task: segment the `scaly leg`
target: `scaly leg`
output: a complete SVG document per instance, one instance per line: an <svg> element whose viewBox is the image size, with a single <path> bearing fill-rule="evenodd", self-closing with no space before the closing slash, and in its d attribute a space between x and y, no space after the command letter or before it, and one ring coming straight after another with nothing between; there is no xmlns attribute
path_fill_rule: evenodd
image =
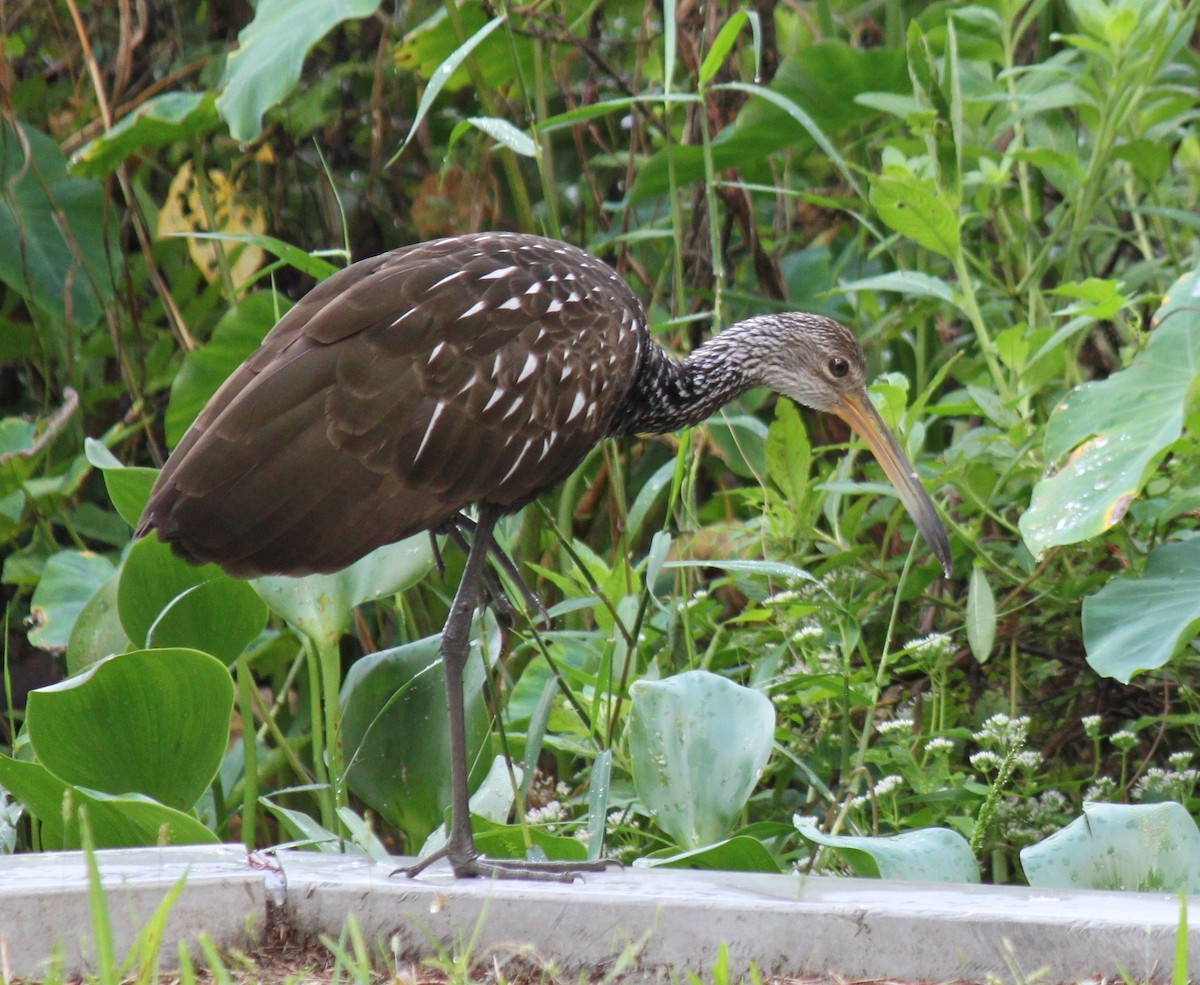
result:
<svg viewBox="0 0 1200 985"><path fill-rule="evenodd" d="M498 515L485 506L481 508L474 531L462 579L456 592L442 636L442 654L447 697L450 740L452 812L450 833L445 848L404 871L411 878L439 858L446 856L458 878L481 876L571 882L576 873L600 871L617 864L611 860L576 862L536 862L520 860L486 859L475 847L470 823L468 773L463 684L464 669L470 654L470 628L474 612L479 603L486 559L492 548L492 533Z"/></svg>

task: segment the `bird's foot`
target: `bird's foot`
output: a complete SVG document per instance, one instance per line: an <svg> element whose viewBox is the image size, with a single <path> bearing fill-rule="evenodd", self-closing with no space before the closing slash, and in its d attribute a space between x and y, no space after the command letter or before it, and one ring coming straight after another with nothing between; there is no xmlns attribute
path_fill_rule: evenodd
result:
<svg viewBox="0 0 1200 985"><path fill-rule="evenodd" d="M579 875L606 871L609 867L622 868L621 864L615 860L607 859L580 861L534 861L518 859L491 859L479 854L473 854L464 859L450 859L447 851L443 849L421 860L411 867L396 869L391 874L402 874L409 878L414 878L436 861L447 857L456 878L493 878L570 883Z"/></svg>

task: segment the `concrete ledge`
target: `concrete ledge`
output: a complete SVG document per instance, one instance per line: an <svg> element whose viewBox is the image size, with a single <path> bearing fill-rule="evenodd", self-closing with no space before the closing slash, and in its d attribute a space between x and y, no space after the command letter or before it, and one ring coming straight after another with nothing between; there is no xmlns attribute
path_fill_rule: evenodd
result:
<svg viewBox="0 0 1200 985"><path fill-rule="evenodd" d="M764 976L810 973L856 978L1023 980L1040 971L1050 982L1128 974L1137 980L1170 978L1180 906L1173 895L1033 890L1013 887L919 885L850 879L631 869L587 876L572 885L454 880L445 867L435 867L415 880L388 874L407 859L376 865L365 858L290 851L251 862L238 846L98 851L117 954L123 958L170 889L186 871L187 885L169 915L162 951L164 967L174 960L179 942L191 944L204 932L220 947L243 946L266 926L268 903L279 905L297 931L338 935L352 913L367 936L409 960L464 953L502 968L531 963L573 978L621 970L635 980L681 980L683 970L707 974L725 942L735 976L754 964ZM85 860L79 852L0 858L0 972L15 977L43 978L57 945L64 975L95 971ZM1189 926L1190 973L1200 980L1200 919Z"/></svg>
<svg viewBox="0 0 1200 985"><path fill-rule="evenodd" d="M175 966L179 941L193 945L200 933L207 933L219 947L244 946L254 928L261 925L265 911L265 874L248 866L245 851L235 846L201 846L152 849L105 850L95 853L106 895L116 955L123 960L170 890L187 873L185 888L169 913L161 951L165 967ZM59 949L62 972L74 977L95 971L94 945L85 856L79 852L63 852L0 857L0 970L13 977L42 978L50 968L55 949Z"/></svg>
<svg viewBox="0 0 1200 985"><path fill-rule="evenodd" d="M545 962L566 975L607 970L620 963L641 978L679 979L682 971L708 972L723 942L729 947L730 970L740 975L753 963L763 975L834 974L844 978L970 979L1028 977L1040 970L1053 982L1097 975L1114 979L1122 970L1138 980L1169 978L1180 912L1179 900L1171 895L1039 890L1011 887L904 884L855 879L633 869L586 876L573 884L455 881L446 870L433 869L415 880L387 876L393 867L347 858L284 852L279 858L288 877L294 918L301 928L329 929L353 912L368 936L394 940L401 953L427 957L437 945L450 954L475 936L474 952L484 959L508 956ZM1200 920L1189 926L1191 971L1200 975Z"/></svg>

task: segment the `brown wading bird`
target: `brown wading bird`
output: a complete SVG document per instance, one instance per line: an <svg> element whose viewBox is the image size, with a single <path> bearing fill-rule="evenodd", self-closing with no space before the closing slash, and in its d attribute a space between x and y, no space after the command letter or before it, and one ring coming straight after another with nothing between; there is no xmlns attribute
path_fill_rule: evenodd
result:
<svg viewBox="0 0 1200 985"><path fill-rule="evenodd" d="M479 603L496 519L519 509L570 474L601 439L613 436L671 432L696 424L750 388L763 387L847 420L868 443L948 575L952 564L948 539L930 499L866 394L863 351L848 329L824 317L799 313L760 315L729 327L681 362L671 358L650 338L643 305L610 267L573 246L528 234L480 233L418 244L355 263L320 284L283 317L256 352L223 384L176 447L158 478L136 534L153 531L190 563L214 562L234 576L298 575L339 570L379 547L422 531L471 536L467 562L441 637L451 740L452 822L445 853L456 875L570 879L572 873L606 864L487 860L475 849L469 818L462 684L473 614ZM475 508L474 525L461 511Z"/></svg>

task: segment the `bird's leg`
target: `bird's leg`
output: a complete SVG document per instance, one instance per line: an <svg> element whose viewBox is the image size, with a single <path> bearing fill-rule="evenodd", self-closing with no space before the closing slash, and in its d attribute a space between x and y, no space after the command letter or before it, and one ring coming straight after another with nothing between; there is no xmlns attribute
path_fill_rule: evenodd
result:
<svg viewBox="0 0 1200 985"><path fill-rule="evenodd" d="M533 862L521 860L486 859L476 849L471 828L463 683L465 666L470 654L470 630L473 614L478 604L487 555L492 550L492 531L497 517L486 507L482 507L473 535L464 571L443 630L441 647L448 708L451 778L451 825L446 848L405 871L409 877L415 876L433 861L444 855L459 878L480 876L570 882L579 871L600 871L615 863L610 860L579 862Z"/></svg>
<svg viewBox="0 0 1200 985"><path fill-rule="evenodd" d="M538 597L525 581L511 557L491 538L491 554L493 559L518 588L525 600L531 614L531 620L549 626L550 617ZM447 523L447 533L467 554L468 548L467 538L474 533L477 524L461 512ZM488 567L485 573L488 596L497 602L504 614L511 617L517 614L495 571Z"/></svg>

